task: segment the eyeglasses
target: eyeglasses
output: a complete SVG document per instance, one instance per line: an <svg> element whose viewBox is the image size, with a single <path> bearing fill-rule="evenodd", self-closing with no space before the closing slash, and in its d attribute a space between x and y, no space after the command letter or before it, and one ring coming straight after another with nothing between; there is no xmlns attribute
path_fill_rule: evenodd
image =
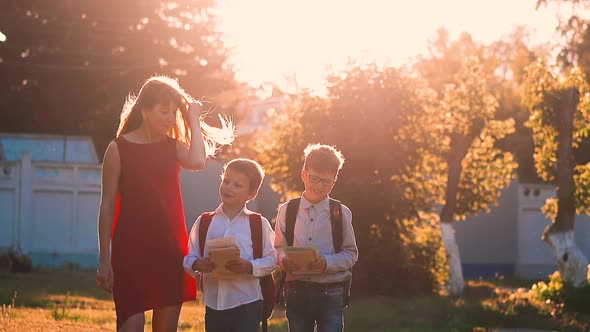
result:
<svg viewBox="0 0 590 332"><path fill-rule="evenodd" d="M334 182L335 184L335 179L329 179L323 178L313 175L308 172L307 171L309 181L312 183L316 184L320 183L323 185L328 186L333 184Z"/></svg>

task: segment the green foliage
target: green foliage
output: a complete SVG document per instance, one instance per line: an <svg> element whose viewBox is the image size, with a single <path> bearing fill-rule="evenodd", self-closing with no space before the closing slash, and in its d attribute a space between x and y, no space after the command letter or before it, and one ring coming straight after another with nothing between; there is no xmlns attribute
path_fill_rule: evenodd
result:
<svg viewBox="0 0 590 332"><path fill-rule="evenodd" d="M426 138L418 141L423 144L421 155L425 160L437 160L437 171L427 173L432 179L435 188L442 191L432 195L437 198L436 204L445 204L444 193L456 193L457 201L456 206L451 207L454 217L460 219L489 210L492 205L496 204L502 189L506 187L513 179L517 166L512 153L500 150L496 143L515 131L515 121L511 118L500 120L495 119L498 104L495 98L487 92L486 81L481 77L486 77L482 72L482 65L474 58L465 63L462 71L454 77L454 84L448 85L444 88L439 107L431 104L404 132L426 133ZM448 183L449 172L460 171L458 184ZM424 176L419 172L415 172L416 180ZM415 135L410 137L415 140Z"/></svg>
<svg viewBox="0 0 590 332"><path fill-rule="evenodd" d="M580 287L574 287L563 282L559 271L555 271L550 277L549 282L542 281L535 284L531 287L530 294L536 299L551 305L554 309L554 314L561 314L565 312L576 313L590 314L590 275L589 274L588 281L589 281Z"/></svg>
<svg viewBox="0 0 590 332"><path fill-rule="evenodd" d="M528 113L521 103L520 92L518 88L522 82L522 74L527 66L538 57L546 58L549 51L543 47L531 45L529 33L525 28L516 28L512 33L503 39L486 45L475 42L468 33L463 33L457 40L449 40L448 33L444 30L439 30L437 37L429 46L430 53L421 59L414 65L414 69L439 95L443 95L447 84L457 84L457 74L464 70L468 61L479 65L477 78L485 83L486 90L497 100L497 108L494 115L494 119L503 120L511 118L515 120L515 132L496 142L496 147L512 153L519 162L518 175L521 180L528 181L538 181L533 162L533 143L531 130L524 126Z"/></svg>
<svg viewBox="0 0 590 332"><path fill-rule="evenodd" d="M373 224L371 228L370 239L371 241L366 255L370 258L371 264L367 267L369 276L367 281L371 288L367 291L372 294L391 295L397 296L422 295L437 293L448 278L445 252L440 241L440 229L438 225L438 217L434 214L422 214L416 218L400 220L393 220L387 223Z"/></svg>
<svg viewBox="0 0 590 332"><path fill-rule="evenodd" d="M264 167L266 174L271 176L271 186L273 190L282 194L287 198L291 198L296 196L302 191L303 187L299 176L303 163L303 151L309 142L304 140L303 137L305 135L303 118L305 109L309 109L310 113L316 110L321 110L324 101L316 97L304 96L300 104L289 105L284 113L276 114L272 121L271 134L267 139L259 139L255 144L258 152L257 159Z"/></svg>
<svg viewBox="0 0 590 332"><path fill-rule="evenodd" d="M523 100L530 111L529 121L525 124L533 130L535 146L535 165L540 176L546 181L552 181L556 179L556 174L559 161L557 157L559 131L558 126L560 119L560 110L559 97L565 91L573 87L580 93L580 101L574 116L573 131L573 148L579 147L583 140L589 136L590 130L590 89L583 74L579 69L573 68L560 75L554 74L555 68L551 68L542 61L538 61L527 68L523 93ZM574 200L577 214L590 212L588 209L590 201L590 165L575 165L574 172ZM557 199L548 199L542 210L554 221L557 215Z"/></svg>
<svg viewBox="0 0 590 332"><path fill-rule="evenodd" d="M473 142L463 161L463 172L459 186L456 216L461 219L465 219L468 214L476 214L483 211L489 212L492 205L496 205L502 189L507 187L513 179L518 165L515 161L512 153L503 151L496 147L496 142L514 131L514 123L512 119L501 121L489 121L487 126Z"/></svg>
<svg viewBox="0 0 590 332"><path fill-rule="evenodd" d="M67 320L78 321L83 319L82 315L75 314L71 312L72 304L70 298L70 294L71 293L67 292L64 299L63 303L55 303L52 309L52 317L56 320L62 320L66 319Z"/></svg>
<svg viewBox="0 0 590 332"><path fill-rule="evenodd" d="M562 77L554 75L549 67L543 61L538 61L528 67L525 76L525 83L523 87L523 101L530 111L530 117L526 125L533 129L535 146L535 164L540 175L545 181L552 181L555 177L558 142L557 138L559 134L557 126L560 112L559 97L562 92L570 88L576 88L580 94L580 102L574 117L574 126L573 141L574 147L578 147L582 140L587 137L590 132L590 92L584 76L578 69L571 69Z"/></svg>

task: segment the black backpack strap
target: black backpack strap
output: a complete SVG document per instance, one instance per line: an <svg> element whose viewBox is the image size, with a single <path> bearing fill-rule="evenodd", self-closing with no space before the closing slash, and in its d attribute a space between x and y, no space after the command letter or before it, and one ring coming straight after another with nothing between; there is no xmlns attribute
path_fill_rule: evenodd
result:
<svg viewBox="0 0 590 332"><path fill-rule="evenodd" d="M335 253L342 251L343 240L342 209L341 202L337 200L330 198L329 200L330 216L332 233L332 237Z"/></svg>
<svg viewBox="0 0 590 332"><path fill-rule="evenodd" d="M288 246L292 246L294 241L294 230L301 197L290 200L287 204L286 216L285 223L285 239Z"/></svg>

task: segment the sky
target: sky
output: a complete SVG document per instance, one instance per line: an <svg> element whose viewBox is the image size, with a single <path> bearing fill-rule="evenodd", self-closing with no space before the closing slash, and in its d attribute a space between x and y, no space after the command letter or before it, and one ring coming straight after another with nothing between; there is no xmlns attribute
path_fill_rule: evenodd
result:
<svg viewBox="0 0 590 332"><path fill-rule="evenodd" d="M286 76L295 74L299 86L314 90L321 89L327 65L338 70L351 57L389 63L396 66L406 63L412 58L427 51L428 41L434 38L437 28L445 27L454 39L463 31L469 32L476 41L488 43L507 35L518 25L525 25L531 28L534 43L556 39L555 30L558 21L554 10L543 8L535 10L536 0L418 0L411 1L384 0L222 0L217 10L220 31L224 34L224 41L233 51L231 62L237 67L236 78L256 87L264 82L274 82L284 84Z"/></svg>

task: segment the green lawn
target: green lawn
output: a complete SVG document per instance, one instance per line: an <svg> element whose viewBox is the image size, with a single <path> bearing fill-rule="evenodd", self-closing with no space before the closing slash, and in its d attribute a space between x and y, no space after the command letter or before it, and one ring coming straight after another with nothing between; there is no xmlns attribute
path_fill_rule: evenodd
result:
<svg viewBox="0 0 590 332"><path fill-rule="evenodd" d="M407 299L397 299L379 296L369 296L353 293L351 306L346 312L345 331L493 331L497 328L523 328L560 331L587 331L590 326L590 319L577 315L557 316L547 304L531 300L526 292L535 281L530 280L510 279L511 280L468 281L464 296L456 299L437 295ZM4 305L0 319L0 331L115 331L115 317L114 306L109 295L95 287L95 272L65 271L37 271L27 274L0 273L0 304ZM179 331L204 331L204 306L197 301L183 305L179 327ZM271 331L288 331L283 308L277 308L270 323ZM149 313L145 322L150 332L151 317Z"/></svg>

